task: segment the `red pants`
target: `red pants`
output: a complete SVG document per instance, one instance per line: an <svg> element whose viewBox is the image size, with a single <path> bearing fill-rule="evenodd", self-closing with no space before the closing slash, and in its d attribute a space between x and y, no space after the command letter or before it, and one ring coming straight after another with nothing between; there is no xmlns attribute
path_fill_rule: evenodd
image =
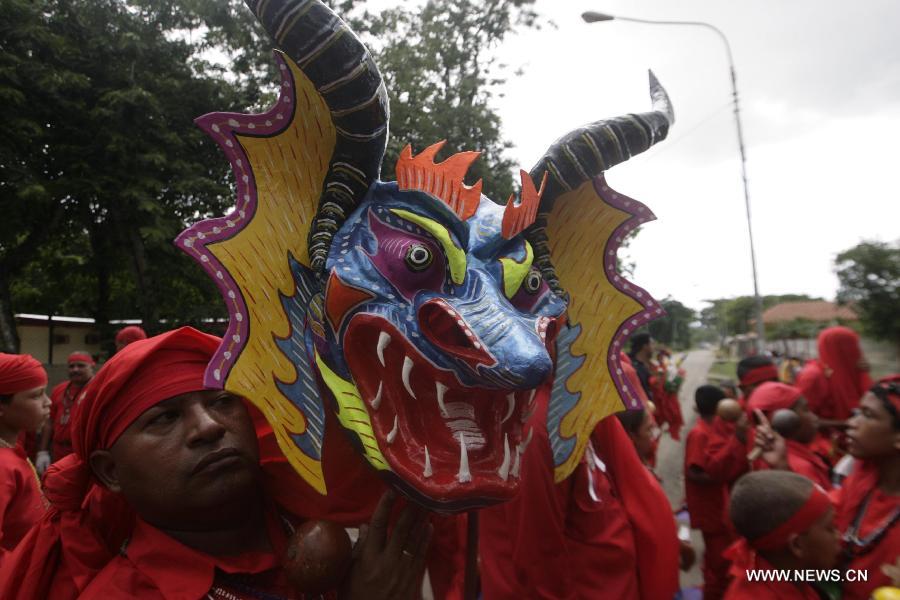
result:
<svg viewBox="0 0 900 600"><path fill-rule="evenodd" d="M723 557L726 550L735 540L732 534L728 531L709 533L711 532L702 531L705 547L702 571L704 579L703 600L722 600L730 582L729 569L731 564L729 560Z"/></svg>

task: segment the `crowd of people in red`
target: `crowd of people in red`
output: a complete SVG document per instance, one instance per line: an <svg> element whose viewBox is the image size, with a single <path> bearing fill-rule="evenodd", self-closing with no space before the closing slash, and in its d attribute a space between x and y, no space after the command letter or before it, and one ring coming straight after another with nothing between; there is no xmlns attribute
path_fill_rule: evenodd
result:
<svg viewBox="0 0 900 600"><path fill-rule="evenodd" d="M333 445L327 453L342 473L327 501L304 488L279 454L263 416L237 396L203 387L203 373L219 339L185 328L150 338L129 328L118 353L98 370L91 356L81 352L69 356L69 379L47 394L47 374L31 356L0 354L0 591L1 598L418 598L426 568L435 598L463 598L466 536L462 517L432 515L395 497L371 472L352 463L350 444ZM777 366L766 356L746 357L737 367L739 393L716 385L700 385L694 395L697 419L684 440L684 489L691 526L703 533L703 598L737 600L841 598L863 600L896 583L900 564L900 376L871 382L855 332L836 326L820 334L818 358L807 363L794 386L780 381ZM685 373L645 335L635 335L629 354L620 356L625 374L646 408L619 413L598 423L579 467L565 481L554 481L552 454L546 430L537 427L521 466L521 490L514 500L480 511L478 545L481 598L519 598L657 600L679 597L679 569L690 569L696 551L680 532L671 506L653 469L661 429L677 440L684 422L677 394ZM288 540L310 518L360 526L357 542L329 589L297 591L296 570L284 565L302 562ZM752 570L808 571L835 572L830 581L752 580ZM534 423L544 423L548 397L538 398ZM866 578L844 576L859 570Z"/></svg>

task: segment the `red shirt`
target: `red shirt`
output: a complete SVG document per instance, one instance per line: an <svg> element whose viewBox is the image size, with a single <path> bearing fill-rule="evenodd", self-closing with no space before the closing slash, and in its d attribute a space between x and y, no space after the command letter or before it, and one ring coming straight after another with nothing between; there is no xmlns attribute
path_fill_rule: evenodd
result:
<svg viewBox="0 0 900 600"><path fill-rule="evenodd" d="M730 484L748 470L745 447L724 423L717 418L712 424L699 417L696 423L687 436L684 462L686 499L692 527L708 533L727 531L730 527L727 512ZM714 480L708 484L691 481L686 474L693 465Z"/></svg>
<svg viewBox="0 0 900 600"><path fill-rule="evenodd" d="M873 535L877 530L885 529L885 534L876 542L872 544L859 556L850 561L848 568L868 570L868 582L846 582L843 587L843 600L868 600L871 592L878 587L890 585L890 579L881 570L882 565L895 565L900 557L900 523L894 518L892 525L887 526L900 510L900 496L887 495L877 487L877 472L872 466L859 463L835 495L837 508L836 523L841 532L845 534L855 521L859 521L857 537L864 539Z"/></svg>
<svg viewBox="0 0 900 600"><path fill-rule="evenodd" d="M788 465L792 471L806 477L827 491L832 489L830 468L823 458L814 452L810 445L804 444L795 440L786 440Z"/></svg>
<svg viewBox="0 0 900 600"><path fill-rule="evenodd" d="M197 600L204 598L216 588L223 588L241 598L241 594L230 589L229 576L242 575L241 582L257 591L287 599L298 599L304 596L292 592L281 568L281 562L287 543L287 537L276 510L266 510L267 529L273 552L250 552L236 556L214 557L188 547L138 518L130 540L119 555L110 562L91 582L79 598L83 600L129 600L137 597L143 600Z"/></svg>
<svg viewBox="0 0 900 600"><path fill-rule="evenodd" d="M797 584L790 582L774 582L748 581L746 574L738 574L733 578L723 600L820 600L820 596L814 591L812 587L804 583ZM770 570L775 568L760 557L756 557L755 569Z"/></svg>
<svg viewBox="0 0 900 600"><path fill-rule="evenodd" d="M12 550L25 535L34 523L38 521L46 510L46 504L42 494L36 473L20 448L0 448L0 557L7 551Z"/></svg>
<svg viewBox="0 0 900 600"><path fill-rule="evenodd" d="M70 428L70 415L75 401L83 386L66 381L55 386L51 392L51 401L50 418L53 428L51 451L52 460L55 462L72 453L72 446Z"/></svg>

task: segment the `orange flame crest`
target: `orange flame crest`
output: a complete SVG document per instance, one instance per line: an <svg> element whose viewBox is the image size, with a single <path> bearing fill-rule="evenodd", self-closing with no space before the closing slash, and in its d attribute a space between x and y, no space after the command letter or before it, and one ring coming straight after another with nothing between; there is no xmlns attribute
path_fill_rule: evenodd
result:
<svg viewBox="0 0 900 600"><path fill-rule="evenodd" d="M409 144L402 150L396 164L395 171L400 190L415 190L427 193L441 200L462 220L466 220L475 214L480 200L483 182L481 179L472 186L467 186L463 180L470 166L481 153L473 151L457 153L438 164L434 164L434 158L447 141L443 140L430 146L414 157Z"/></svg>
<svg viewBox="0 0 900 600"><path fill-rule="evenodd" d="M521 193L521 199L519 203L515 203L515 194L511 194L504 211L501 232L504 239L510 239L522 232L535 221L541 197L545 189L549 173L545 171L539 191L536 187L529 173L524 170L519 170L522 184Z"/></svg>

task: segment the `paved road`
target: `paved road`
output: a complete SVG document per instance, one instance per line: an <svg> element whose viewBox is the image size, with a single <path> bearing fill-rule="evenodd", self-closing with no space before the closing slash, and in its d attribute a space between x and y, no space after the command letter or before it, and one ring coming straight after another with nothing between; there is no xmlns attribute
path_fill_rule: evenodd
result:
<svg viewBox="0 0 900 600"><path fill-rule="evenodd" d="M662 478L665 491L674 509L682 505L684 494L683 467L683 458L684 452L683 443L696 418L694 407L694 393L697 387L706 383L709 370L714 361L714 352L706 350L697 350L689 353L682 366L687 373L679 395L679 399L685 422L681 436L683 441L675 442L667 434L663 434L657 456L657 473ZM702 581L699 565L702 555L703 543L698 531L692 531L692 543L697 552L698 562L691 571L681 574L681 584L683 588L701 585Z"/></svg>

